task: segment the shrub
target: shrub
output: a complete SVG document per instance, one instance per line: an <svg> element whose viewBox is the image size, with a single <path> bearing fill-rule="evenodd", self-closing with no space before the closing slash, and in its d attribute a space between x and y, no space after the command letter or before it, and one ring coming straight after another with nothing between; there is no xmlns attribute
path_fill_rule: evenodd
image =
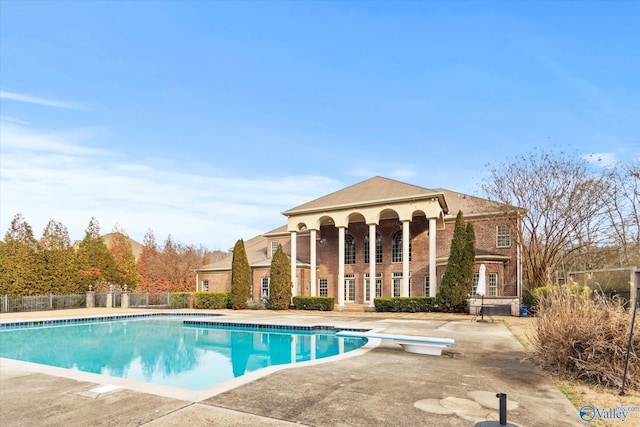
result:
<svg viewBox="0 0 640 427"><path fill-rule="evenodd" d="M171 308L194 308L194 292L172 292L171 295Z"/></svg>
<svg viewBox="0 0 640 427"><path fill-rule="evenodd" d="M434 306L435 302L435 298L431 297L383 297L379 298L374 298L374 304L377 312L431 312L435 311Z"/></svg>
<svg viewBox="0 0 640 427"><path fill-rule="evenodd" d="M199 309L223 309L230 308L230 302L229 293L223 292L194 292L195 299L195 303L194 308Z"/></svg>
<svg viewBox="0 0 640 427"><path fill-rule="evenodd" d="M559 287L554 285L549 285L536 288L530 291L530 301L532 306L539 306L541 296L547 295L551 292L557 291L560 289L567 292L567 285ZM591 296L591 289L585 286L577 285L573 285L570 289L571 293L582 294L586 296Z"/></svg>
<svg viewBox="0 0 640 427"><path fill-rule="evenodd" d="M532 340L534 348L533 360L546 370L554 374L587 381L610 387L620 387L622 380L631 323L631 316L619 301L612 301L601 295L589 296L589 292L579 291L565 287L541 291L537 316L535 320ZM626 387L640 391L640 334L635 333L632 341Z"/></svg>
<svg viewBox="0 0 640 427"><path fill-rule="evenodd" d="M289 308L292 296L291 265L289 259L280 245L278 247L272 258L270 273L270 282L269 305L270 309L277 310L285 310Z"/></svg>
<svg viewBox="0 0 640 427"><path fill-rule="evenodd" d="M247 308L253 310L261 310L265 309L265 305L263 301L261 300L248 300L247 303Z"/></svg>
<svg viewBox="0 0 640 427"><path fill-rule="evenodd" d="M241 239L236 242L233 251L232 267L231 290L230 295L231 307L235 310L248 308L247 304L251 297L252 288L251 281L251 269L246 252L244 241Z"/></svg>
<svg viewBox="0 0 640 427"><path fill-rule="evenodd" d="M334 297L309 297L297 296L293 298L293 302L295 309L302 310L309 310L332 311L334 308Z"/></svg>

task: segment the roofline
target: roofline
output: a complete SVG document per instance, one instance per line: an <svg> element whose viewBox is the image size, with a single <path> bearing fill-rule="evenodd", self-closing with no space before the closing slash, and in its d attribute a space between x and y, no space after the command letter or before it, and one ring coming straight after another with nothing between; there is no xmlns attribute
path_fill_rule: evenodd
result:
<svg viewBox="0 0 640 427"><path fill-rule="evenodd" d="M306 209L293 208L281 213L288 217L300 214L313 213L343 209L348 208L354 208L375 205L382 205L397 202L421 200L431 198L437 198L445 214L449 212L449 211L445 196L443 192L437 192L433 193L427 193L398 197L374 200L355 203L348 203L335 205L331 205Z"/></svg>

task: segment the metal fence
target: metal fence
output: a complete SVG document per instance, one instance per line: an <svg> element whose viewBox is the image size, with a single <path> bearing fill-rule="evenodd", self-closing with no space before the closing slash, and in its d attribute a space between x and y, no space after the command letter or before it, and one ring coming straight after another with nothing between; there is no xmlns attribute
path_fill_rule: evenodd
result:
<svg viewBox="0 0 640 427"><path fill-rule="evenodd" d="M140 293L132 292L129 295L129 307L134 308L171 308L171 292L159 292L155 293L145 292Z"/></svg>
<svg viewBox="0 0 640 427"><path fill-rule="evenodd" d="M21 312L42 311L68 309L82 308L86 308L86 294L58 295L51 294L49 295L26 295L18 296L6 295L0 296L0 312L6 313L11 312Z"/></svg>

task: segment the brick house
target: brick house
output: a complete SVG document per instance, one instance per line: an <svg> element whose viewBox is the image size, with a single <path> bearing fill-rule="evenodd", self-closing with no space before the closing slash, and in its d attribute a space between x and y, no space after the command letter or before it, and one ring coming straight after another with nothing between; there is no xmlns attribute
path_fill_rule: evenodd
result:
<svg viewBox="0 0 640 427"><path fill-rule="evenodd" d="M292 265L293 295L334 297L338 311L354 307L373 307L373 298L380 296L435 296L446 267L457 213L461 210L466 221L474 224L476 239L476 284L481 263L485 265L487 290L484 302L502 306L513 314L517 314L521 280L519 256L514 227L518 226L519 209L507 210L505 205L443 189L429 189L381 177L374 177L283 212L288 219L288 224L244 242L253 276L253 300L268 295L271 258L279 244L290 258L297 259ZM196 270L196 291L230 291L232 256ZM370 286L370 277L376 277L375 286ZM471 298L471 307L477 303Z"/></svg>

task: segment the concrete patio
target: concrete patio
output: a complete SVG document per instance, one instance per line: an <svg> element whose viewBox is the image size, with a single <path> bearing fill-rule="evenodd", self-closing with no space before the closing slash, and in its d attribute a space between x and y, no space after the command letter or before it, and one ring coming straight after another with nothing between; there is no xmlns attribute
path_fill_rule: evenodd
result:
<svg viewBox="0 0 640 427"><path fill-rule="evenodd" d="M20 363L0 358L0 417L3 426L63 425L68 426L177 426L190 425L243 426L298 425L321 426L470 426L485 420L498 420L498 393L507 393L508 422L521 426L584 426L577 411L546 374L524 358L525 354L523 347L501 321L482 323L471 321L471 317L432 314L344 313L239 311L215 311L236 322L307 325L314 324L377 329L386 333L453 338L456 342L439 356L406 353L399 345L384 340L376 347L359 355L328 362L281 369L267 375L201 399L178 398L189 394L157 392L158 386L139 384L102 393L95 392L96 387L106 384L122 384L109 377L93 376L90 381L67 370L49 370L38 365ZM2 314L0 321L5 322L66 316L83 317L98 314L121 314L141 311L103 308L53 312Z"/></svg>

